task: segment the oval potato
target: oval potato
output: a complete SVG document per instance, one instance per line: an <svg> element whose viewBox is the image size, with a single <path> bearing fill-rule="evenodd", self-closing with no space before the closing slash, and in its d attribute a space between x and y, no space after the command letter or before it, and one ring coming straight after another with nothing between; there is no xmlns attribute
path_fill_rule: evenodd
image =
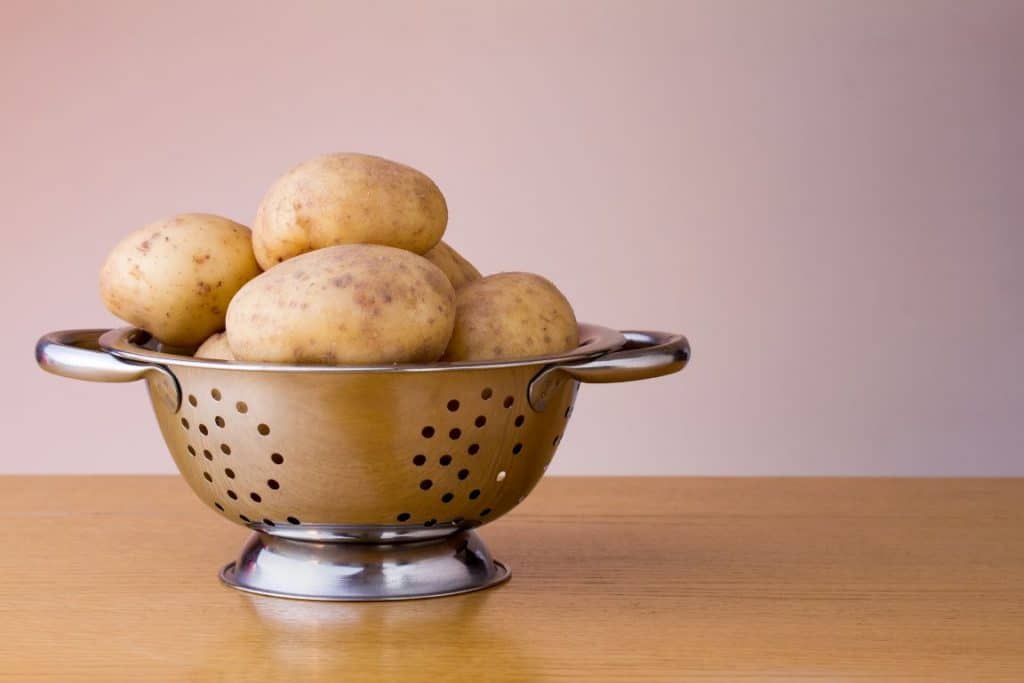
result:
<svg viewBox="0 0 1024 683"><path fill-rule="evenodd" d="M194 357L204 359L223 360L232 361L236 360L228 344L226 333L220 332L212 335L203 342L194 354Z"/></svg>
<svg viewBox="0 0 1024 683"><path fill-rule="evenodd" d="M469 282L480 279L482 274L467 260L453 248L444 241L440 241L438 244L422 255L442 270L453 286L457 290Z"/></svg>
<svg viewBox="0 0 1024 683"><path fill-rule="evenodd" d="M234 294L260 271L253 254L250 229L226 218L208 214L183 214L150 224L124 238L109 254L101 270L100 285L102 301L114 315L149 332L161 342L174 347L195 347L213 333L223 329L228 304Z"/></svg>
<svg viewBox="0 0 1024 683"><path fill-rule="evenodd" d="M290 170L270 187L259 206L253 226L255 256L264 269L306 252L333 245L362 243L386 245L422 254L437 244L444 232L448 217L446 202L439 189L429 177L410 167L374 156L347 153L321 156L305 162Z"/></svg>
<svg viewBox="0 0 1024 683"><path fill-rule="evenodd" d="M469 283L459 290L456 297L457 307L455 327L443 360L450 361L468 361L525 358L560 353L576 348L579 342L578 326L572 307L562 293L548 280L538 275L527 273L511 272L492 275Z"/></svg>
<svg viewBox="0 0 1024 683"><path fill-rule="evenodd" d="M232 352L238 360L308 364L354 364L420 362L436 361L445 350L455 319L455 292L444 274L426 259L407 251L381 245L345 245L325 248L292 258L257 277L240 290L230 304L227 317L227 335Z"/></svg>

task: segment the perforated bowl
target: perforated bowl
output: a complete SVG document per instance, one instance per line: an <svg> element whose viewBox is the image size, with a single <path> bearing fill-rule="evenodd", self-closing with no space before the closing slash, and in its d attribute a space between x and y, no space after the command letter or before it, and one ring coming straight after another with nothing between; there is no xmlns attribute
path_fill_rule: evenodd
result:
<svg viewBox="0 0 1024 683"><path fill-rule="evenodd" d="M443 595L482 588L508 578L507 568L493 560L473 528L499 517L521 502L543 475L563 435L581 381L608 382L650 377L677 371L687 363L690 349L684 337L652 332L620 332L582 324L580 347L564 355L507 362L373 366L303 366L213 361L161 352L148 334L138 329L62 331L43 336L36 348L37 361L44 369L64 376L101 381L146 380L161 432L179 470L198 497L222 516L255 531L237 559L222 570L222 580L235 587L260 593L312 599L389 599Z"/></svg>

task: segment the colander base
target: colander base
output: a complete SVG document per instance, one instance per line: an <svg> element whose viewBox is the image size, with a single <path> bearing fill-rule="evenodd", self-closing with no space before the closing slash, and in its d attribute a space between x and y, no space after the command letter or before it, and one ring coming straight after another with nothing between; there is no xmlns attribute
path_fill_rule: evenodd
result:
<svg viewBox="0 0 1024 683"><path fill-rule="evenodd" d="M220 579L227 585L246 592L285 598L328 601L373 601L427 598L470 592L493 586L508 579L511 574L504 564L494 560L476 531L459 531L440 540L392 544L328 543L287 539L256 532L247 541L237 560L226 565L220 572Z"/></svg>

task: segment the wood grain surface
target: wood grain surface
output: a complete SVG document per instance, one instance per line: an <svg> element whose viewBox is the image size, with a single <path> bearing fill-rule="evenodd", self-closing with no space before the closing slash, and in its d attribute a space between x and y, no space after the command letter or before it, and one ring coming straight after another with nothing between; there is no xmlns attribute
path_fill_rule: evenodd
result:
<svg viewBox="0 0 1024 683"><path fill-rule="evenodd" d="M517 510L481 531L496 556L513 567L511 582L477 594L413 602L353 604L311 603L250 596L220 585L215 573L237 550L248 533L204 509L177 477L0 477L0 680L228 680L674 681L696 678L723 680L1024 680L1024 480L547 478Z"/></svg>

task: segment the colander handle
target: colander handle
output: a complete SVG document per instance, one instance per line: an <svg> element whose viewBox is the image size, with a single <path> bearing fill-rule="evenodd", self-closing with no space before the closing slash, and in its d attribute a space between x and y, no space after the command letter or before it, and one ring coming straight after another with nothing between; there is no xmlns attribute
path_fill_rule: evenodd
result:
<svg viewBox="0 0 1024 683"><path fill-rule="evenodd" d="M174 375L162 365L141 363L123 360L103 350L98 343L99 337L108 331L104 329L59 330L42 336L36 344L35 355L38 365L48 372L69 378L103 382L130 382L156 375L161 394L174 405L175 411L180 405L180 389Z"/></svg>
<svg viewBox="0 0 1024 683"><path fill-rule="evenodd" d="M535 410L543 411L552 392L568 376L581 382L604 383L640 380L675 373L684 368L690 357L689 341L683 335L652 331L622 331L628 342L618 349L580 363L550 365L539 372L530 383L528 390L529 401Z"/></svg>

